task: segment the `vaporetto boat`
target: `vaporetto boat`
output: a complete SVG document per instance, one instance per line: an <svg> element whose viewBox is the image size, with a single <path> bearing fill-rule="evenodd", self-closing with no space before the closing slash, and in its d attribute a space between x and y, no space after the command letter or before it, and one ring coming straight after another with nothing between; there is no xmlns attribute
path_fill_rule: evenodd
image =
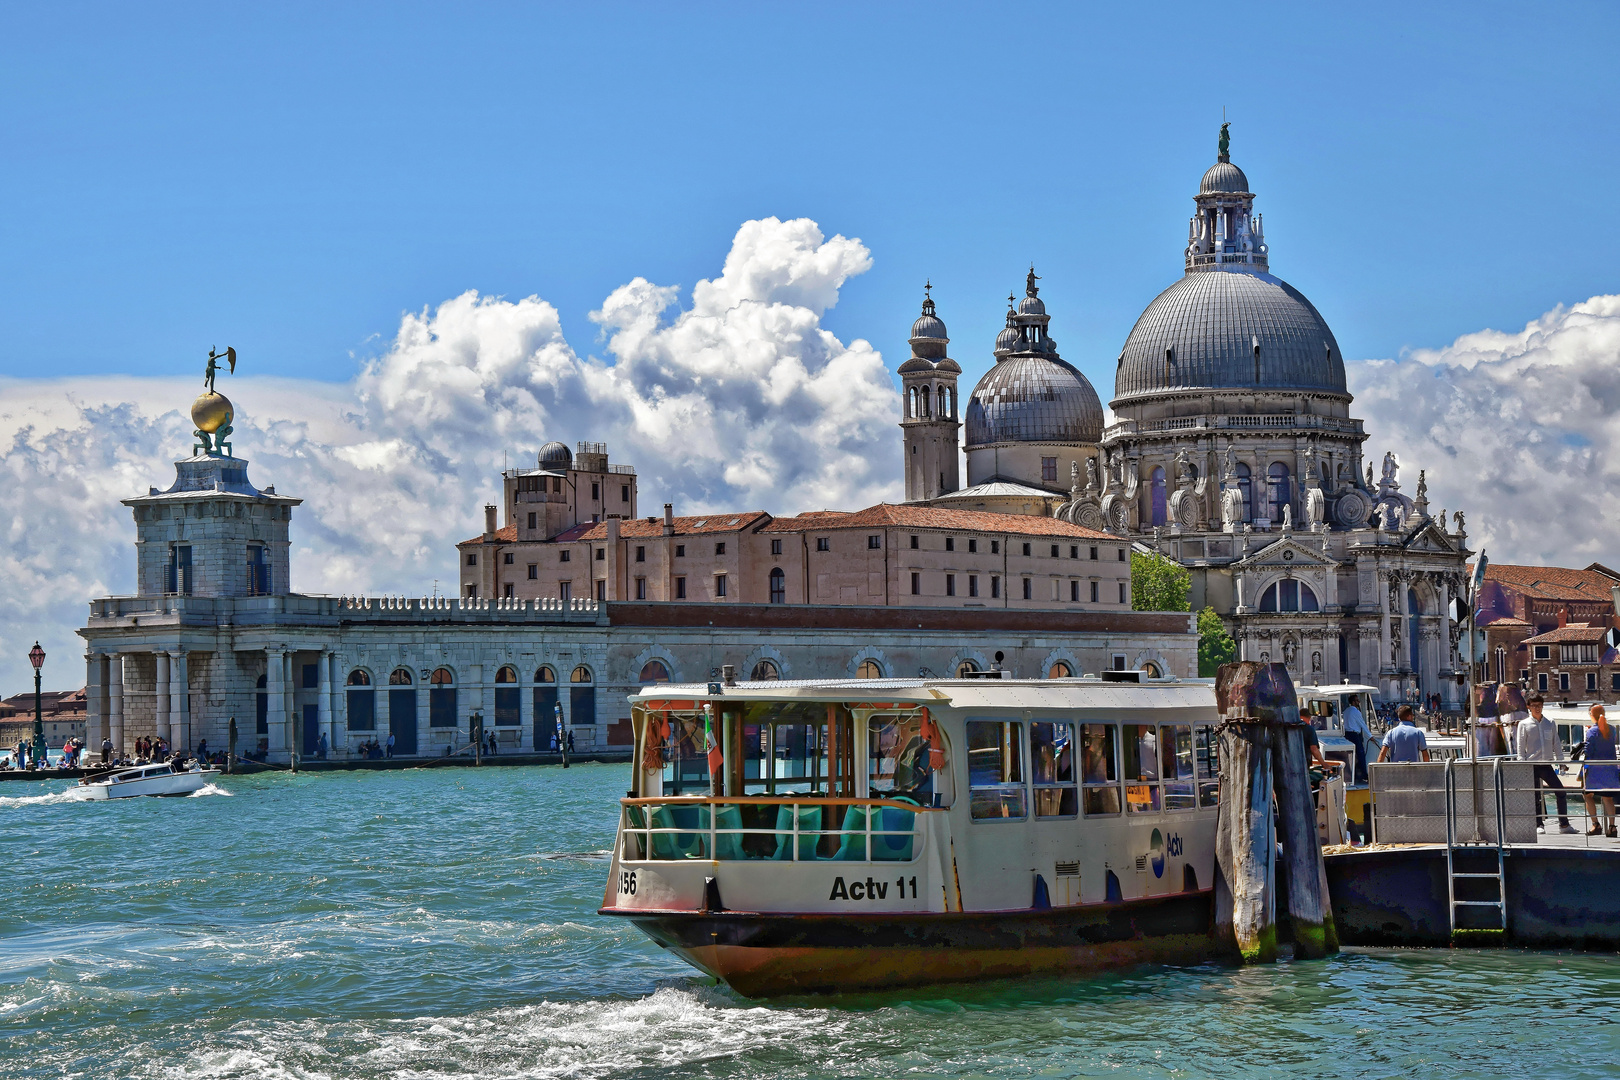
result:
<svg viewBox="0 0 1620 1080"><path fill-rule="evenodd" d="M602 914L628 918L663 947L748 996L857 990L1200 959L1212 954L1213 839L1219 793L1214 689L1208 680L859 680L650 686L632 699L636 770L633 788L621 802L619 827Z"/></svg>

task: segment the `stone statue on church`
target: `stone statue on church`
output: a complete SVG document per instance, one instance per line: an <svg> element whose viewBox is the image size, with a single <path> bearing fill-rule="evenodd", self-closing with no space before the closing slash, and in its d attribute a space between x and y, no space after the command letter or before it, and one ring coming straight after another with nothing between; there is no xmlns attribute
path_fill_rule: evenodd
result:
<svg viewBox="0 0 1620 1080"><path fill-rule="evenodd" d="M1228 160L1230 141L1229 132L1230 122L1223 122L1220 129L1220 133L1218 143L1218 151L1220 156L1220 160L1224 161Z"/></svg>
<svg viewBox="0 0 1620 1080"><path fill-rule="evenodd" d="M1283 508L1281 527L1284 531L1290 531L1292 528L1292 509L1291 504L1285 504Z"/></svg>
<svg viewBox="0 0 1620 1080"><path fill-rule="evenodd" d="M1382 466L1381 485L1397 486L1398 461L1392 451L1386 451Z"/></svg>
<svg viewBox="0 0 1620 1080"><path fill-rule="evenodd" d="M1088 458L1086 462L1086 471L1087 475L1086 490L1089 493L1095 493L1099 486L1097 465L1095 458Z"/></svg>
<svg viewBox="0 0 1620 1080"><path fill-rule="evenodd" d="M1224 456L1224 462L1223 479L1230 480L1235 479L1236 475L1236 461L1234 444L1230 441L1226 448Z"/></svg>
<svg viewBox="0 0 1620 1080"><path fill-rule="evenodd" d="M1422 500L1426 499L1427 492L1426 477L1426 470L1420 469L1420 473L1415 498L1417 500Z"/></svg>
<svg viewBox="0 0 1620 1080"><path fill-rule="evenodd" d="M1236 486L1227 486L1222 493L1222 512L1224 531L1231 533L1236 533L1243 520L1243 500L1241 491Z"/></svg>
<svg viewBox="0 0 1620 1080"><path fill-rule="evenodd" d="M1374 478L1373 465L1369 462L1366 467L1366 485L1369 491L1375 487Z"/></svg>

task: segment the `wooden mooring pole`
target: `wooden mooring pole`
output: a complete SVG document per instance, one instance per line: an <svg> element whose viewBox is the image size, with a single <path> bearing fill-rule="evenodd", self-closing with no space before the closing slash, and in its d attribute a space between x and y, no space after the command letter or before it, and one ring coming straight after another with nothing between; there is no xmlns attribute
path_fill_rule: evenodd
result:
<svg viewBox="0 0 1620 1080"><path fill-rule="evenodd" d="M1218 755L1222 781L1216 832L1215 918L1217 938L1246 963L1267 963L1276 958L1276 899L1279 838L1282 870L1288 885L1288 910L1297 957L1316 958L1338 951L1309 775L1305 723L1301 721L1292 681L1284 665L1243 662L1221 666L1216 679L1217 706L1224 719L1218 730Z"/></svg>

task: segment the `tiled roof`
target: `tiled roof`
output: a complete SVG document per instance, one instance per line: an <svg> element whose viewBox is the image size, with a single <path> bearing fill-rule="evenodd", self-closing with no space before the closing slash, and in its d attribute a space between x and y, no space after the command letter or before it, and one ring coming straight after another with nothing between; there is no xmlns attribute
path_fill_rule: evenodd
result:
<svg viewBox="0 0 1620 1080"><path fill-rule="evenodd" d="M863 510L841 515L820 515L776 519L766 527L765 532L783 532L809 529L871 528L887 526L1027 535L1054 536L1117 541L1121 538L1100 531L1083 528L1055 518L896 504L878 504Z"/></svg>
<svg viewBox="0 0 1620 1080"><path fill-rule="evenodd" d="M1486 566L1485 580L1534 598L1564 600L1587 600L1601 602L1612 602L1611 590L1620 580L1591 567L1584 569L1516 565L1491 563Z"/></svg>
<svg viewBox="0 0 1620 1080"><path fill-rule="evenodd" d="M1545 633L1526 638L1522 644L1548 644L1568 642L1579 643L1601 642L1608 630L1603 626L1591 626L1584 624L1572 624Z"/></svg>
<svg viewBox="0 0 1620 1080"><path fill-rule="evenodd" d="M62 713L81 714L87 712L87 696L85 687L74 691L43 691L40 696L41 712L48 718ZM0 701L0 717L9 719L19 716L32 717L34 710L34 695L31 690Z"/></svg>
<svg viewBox="0 0 1620 1080"><path fill-rule="evenodd" d="M673 517L674 535L683 536L700 534L731 533L753 528L770 516L761 511L731 512L707 515ZM619 534L621 538L646 538L663 536L664 523L662 517L619 519ZM592 541L606 539L608 526L603 522L590 522L580 524L556 537L555 542Z"/></svg>

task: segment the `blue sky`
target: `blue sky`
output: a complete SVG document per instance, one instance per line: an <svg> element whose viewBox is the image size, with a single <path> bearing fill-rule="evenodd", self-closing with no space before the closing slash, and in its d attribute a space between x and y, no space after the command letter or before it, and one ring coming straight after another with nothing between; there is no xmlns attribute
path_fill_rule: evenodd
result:
<svg viewBox="0 0 1620 1080"><path fill-rule="evenodd" d="M1232 121L1233 153L1259 195L1275 270L1315 300L1350 357L1390 357L1486 327L1515 329L1552 307L1616 289L1617 6L1251 5L1214 19L1208 6L696 5L60 5L9 6L0 16L0 251L0 375L195 374L209 345L235 345L252 371L342 381L396 333L401 315L466 291L553 301L576 349L601 352L586 314L635 275L684 289L715 272L739 223L752 218L805 216L868 245L875 265L848 285L823 323L845 341L864 336L897 365L927 276L970 379L986 366L1008 292L1036 262L1062 351L1110 395L1112 360L1140 309L1177 277L1195 182L1212 159L1223 105Z"/></svg>

